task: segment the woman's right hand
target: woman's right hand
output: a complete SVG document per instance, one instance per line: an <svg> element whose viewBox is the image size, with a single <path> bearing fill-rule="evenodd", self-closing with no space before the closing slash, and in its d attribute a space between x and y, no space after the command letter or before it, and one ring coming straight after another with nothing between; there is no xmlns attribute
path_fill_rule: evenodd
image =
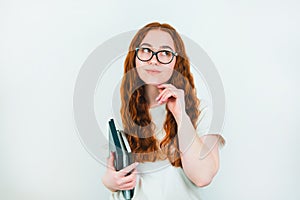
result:
<svg viewBox="0 0 300 200"><path fill-rule="evenodd" d="M121 170L117 171L115 170L114 163L114 155L111 151L109 159L107 161L107 168L105 173L102 179L103 184L110 190L113 192L120 190L129 190L134 188L136 184L136 176L137 172L136 167L139 163L134 163ZM130 172L132 172L128 175L126 175Z"/></svg>

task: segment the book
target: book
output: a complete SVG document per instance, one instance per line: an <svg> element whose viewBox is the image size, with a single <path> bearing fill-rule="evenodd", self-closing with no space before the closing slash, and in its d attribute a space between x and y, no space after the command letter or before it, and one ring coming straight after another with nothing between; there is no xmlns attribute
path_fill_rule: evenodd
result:
<svg viewBox="0 0 300 200"><path fill-rule="evenodd" d="M109 151L114 153L114 166L117 171L118 171L128 166L133 163L133 159L131 149L124 132L116 129L116 127L113 119L109 119ZM123 195L126 200L130 199L133 197L134 189L130 190L128 190L122 191ZM129 172L127 175L131 174Z"/></svg>

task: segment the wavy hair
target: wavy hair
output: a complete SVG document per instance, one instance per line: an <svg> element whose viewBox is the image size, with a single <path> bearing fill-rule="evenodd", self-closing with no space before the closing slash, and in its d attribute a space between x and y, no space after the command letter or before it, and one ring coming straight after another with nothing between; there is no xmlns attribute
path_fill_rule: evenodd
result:
<svg viewBox="0 0 300 200"><path fill-rule="evenodd" d="M176 167L182 167L177 134L177 124L172 114L166 106L167 112L163 127L165 131L166 135L161 142L156 139L154 133L155 129L155 125L152 120L149 110L149 104L145 96L145 84L139 77L136 70L135 57L136 59L135 48L139 46L143 39L150 30L160 30L169 33L173 40L175 46L175 50L178 54L172 75L168 82L179 89L183 89L185 94L185 109L187 114L190 118L193 125L196 129L196 122L200 114L199 107L200 100L197 97L193 77L190 71L190 63L186 54L184 44L180 36L174 28L168 24L162 24L155 22L146 25L137 32L130 43L129 50L124 63L124 75L122 81L120 90L121 100L121 109L120 109L122 120L123 130L128 140L134 156L134 160L140 162L160 160L168 158L172 165Z"/></svg>

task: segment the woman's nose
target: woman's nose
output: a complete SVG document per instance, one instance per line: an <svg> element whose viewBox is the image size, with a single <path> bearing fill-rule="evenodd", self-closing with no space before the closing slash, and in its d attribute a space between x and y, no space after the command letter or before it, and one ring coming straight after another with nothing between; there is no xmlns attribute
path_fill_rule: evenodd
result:
<svg viewBox="0 0 300 200"><path fill-rule="evenodd" d="M159 63L157 59L156 55L152 55L154 56L148 61L150 65L157 65Z"/></svg>

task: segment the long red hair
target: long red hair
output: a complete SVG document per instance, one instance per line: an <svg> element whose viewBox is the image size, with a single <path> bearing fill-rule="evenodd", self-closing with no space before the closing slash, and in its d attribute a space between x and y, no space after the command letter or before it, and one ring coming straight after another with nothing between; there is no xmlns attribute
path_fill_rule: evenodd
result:
<svg viewBox="0 0 300 200"><path fill-rule="evenodd" d="M184 44L180 36L174 28L168 24L162 24L155 22L146 25L137 32L130 44L128 53L124 63L124 74L120 90L121 96L121 113L123 128L132 150L135 161L142 162L148 161L152 162L156 160L162 160L168 158L172 165L178 167L182 167L181 163L180 154L178 143L177 130L177 124L172 114L166 106L167 112L163 127L166 133L166 135L163 140L159 143L154 134L155 125L152 120L149 110L149 104L145 97L145 84L139 77L136 70L135 57L135 48L139 46L143 39L150 30L157 29L164 31L170 34L174 42L175 50L178 54L174 68L174 71L168 83L173 84L176 88L184 90L185 96L185 109L195 128L196 128L196 122L201 112L198 110L200 101L197 97L193 77L190 71L190 63L186 54Z"/></svg>

